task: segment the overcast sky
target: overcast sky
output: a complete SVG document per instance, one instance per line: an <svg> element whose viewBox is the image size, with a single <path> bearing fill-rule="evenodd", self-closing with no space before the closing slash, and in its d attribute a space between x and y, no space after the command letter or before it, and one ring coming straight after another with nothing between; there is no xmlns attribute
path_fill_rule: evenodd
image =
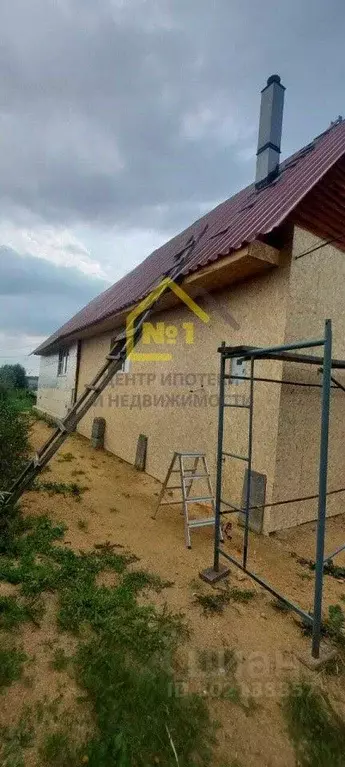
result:
<svg viewBox="0 0 345 767"><path fill-rule="evenodd" d="M254 177L260 91L270 74L278 72L287 89L282 143L283 157L309 141L345 110L344 44L345 0L315 0L309 4L296 0L72 0L13 0L1 3L0 87L0 363L22 361L30 372L37 371L37 358L26 356L40 342L105 287L131 269L152 250L204 212L251 181Z"/></svg>

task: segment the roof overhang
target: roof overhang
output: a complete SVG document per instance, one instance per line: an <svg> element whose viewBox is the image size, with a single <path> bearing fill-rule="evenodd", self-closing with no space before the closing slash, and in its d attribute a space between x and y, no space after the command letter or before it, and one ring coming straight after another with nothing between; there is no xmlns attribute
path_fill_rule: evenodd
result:
<svg viewBox="0 0 345 767"><path fill-rule="evenodd" d="M305 197L293 214L292 218L294 223L310 231L324 240L331 242L338 248L345 251L345 158L342 158Z"/></svg>
<svg viewBox="0 0 345 767"><path fill-rule="evenodd" d="M223 289L228 286L245 281L262 274L275 267L279 266L281 262L281 251L261 241L254 241L244 247L188 275L182 283L183 289L195 298L199 295ZM134 303L119 312L110 315L80 331L61 337L40 352L35 350L34 354L48 355L77 340L89 338L106 333L124 325L127 316L138 304ZM155 313L175 308L180 302L173 292L169 291L163 295L153 309Z"/></svg>

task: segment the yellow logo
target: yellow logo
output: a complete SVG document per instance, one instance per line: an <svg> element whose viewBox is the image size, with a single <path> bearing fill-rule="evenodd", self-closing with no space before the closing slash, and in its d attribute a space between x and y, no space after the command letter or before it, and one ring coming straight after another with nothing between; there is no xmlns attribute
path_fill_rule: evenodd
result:
<svg viewBox="0 0 345 767"><path fill-rule="evenodd" d="M127 355L131 360L140 361L168 361L172 359L172 354L155 352L148 353L138 352L134 352L135 321L141 314L153 305L167 288L171 290L190 310L199 319L206 324L210 321L209 315L199 306L195 302L181 287L168 277L166 277L135 308L128 314L126 322ZM156 343L162 343L175 344L178 333L177 326L171 325L166 326L164 322L158 322L155 327L152 323L144 323L143 328L142 343L149 344L152 340ZM182 325L185 332L185 344L191 344L194 340L194 330L193 323L187 322Z"/></svg>

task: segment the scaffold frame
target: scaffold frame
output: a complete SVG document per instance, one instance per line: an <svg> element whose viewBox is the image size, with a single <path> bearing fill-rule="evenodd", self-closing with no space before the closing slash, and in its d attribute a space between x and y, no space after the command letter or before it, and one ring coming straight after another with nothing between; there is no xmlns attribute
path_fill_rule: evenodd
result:
<svg viewBox="0 0 345 767"><path fill-rule="evenodd" d="M345 387L335 379L331 372L335 369L345 369L345 360L332 359L332 323L328 318L325 322L324 338L298 341L282 345L260 348L245 346L228 347L224 341L218 350L220 357L218 432L217 457L216 502L213 566L201 573L201 577L208 582L213 583L228 574L229 570L219 563L221 558L240 569L256 582L298 614L312 629L312 646L311 651L313 658L319 658L322 623L322 605L324 564L345 548L341 546L332 554L325 558L325 533L327 506L327 496L332 493L345 492L345 488L327 492L329 426L331 388L338 388L345 391ZM318 492L313 495L273 502L258 506L251 506L251 493L253 446L254 386L256 380L291 386L317 386L321 391L320 447L318 477ZM314 597L313 613L307 612L279 591L272 585L248 568L248 558L250 531L250 512L254 509L270 508L288 503L295 503L316 498L318 503L316 538ZM259 377L255 377L255 360L277 360L286 362L316 365L322 374L322 383L311 383ZM245 407L248 411L248 455L244 456L224 450L224 412L226 407ZM223 498L223 462L224 454L235 460L246 461L248 469L244 508ZM220 536L222 515L239 512L244 515L243 551L241 561L228 553L221 544ZM234 378L249 381L249 401L247 405L234 405L226 402L225 384L228 380ZM250 361L250 374L234 376L226 371L226 361L236 357L238 363ZM323 356L300 353L302 349L322 348Z"/></svg>

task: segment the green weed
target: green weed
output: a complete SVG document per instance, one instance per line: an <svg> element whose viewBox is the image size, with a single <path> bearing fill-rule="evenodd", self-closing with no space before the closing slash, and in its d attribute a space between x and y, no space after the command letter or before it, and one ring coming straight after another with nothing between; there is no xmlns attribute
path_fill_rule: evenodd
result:
<svg viewBox="0 0 345 767"><path fill-rule="evenodd" d="M229 592L230 600L237 602L243 603L247 603L253 599L256 595L254 591L246 589L239 589L235 588L230 588Z"/></svg>
<svg viewBox="0 0 345 767"><path fill-rule="evenodd" d="M328 625L337 633L343 629L345 621L345 616L343 611L340 605L336 604L337 605L329 605L329 612Z"/></svg>
<svg viewBox="0 0 345 767"><path fill-rule="evenodd" d="M283 702L283 709L287 719L290 736L295 746L297 761L302 767L344 767L345 724L335 712L327 698L318 691L313 690L309 684L305 682L291 684L286 697Z"/></svg>
<svg viewBox="0 0 345 767"><path fill-rule="evenodd" d="M51 664L53 669L59 672L63 671L67 669L70 662L70 658L66 654L63 648L56 648L53 655L53 659Z"/></svg>
<svg viewBox="0 0 345 767"><path fill-rule="evenodd" d="M82 757L80 749L78 750L67 734L62 730L46 735L43 745L40 750L41 757L45 766L54 767L76 767L82 763Z"/></svg>
<svg viewBox="0 0 345 767"><path fill-rule="evenodd" d="M23 754L23 750L31 746L34 738L34 729L32 723L31 709L27 708L23 712L18 724L14 727L4 727L0 729L0 758L2 767L25 767L25 759Z"/></svg>
<svg viewBox="0 0 345 767"><path fill-rule="evenodd" d="M75 671L78 683L87 694L95 716L95 732L80 751L63 731L49 733L42 747L41 756L44 764L59 767L72 767L80 764L83 756L91 767L112 767L115 763L127 767L145 767L149 764L163 764L167 767L176 767L176 754L181 767L207 767L211 762L214 731L205 701L198 695L174 695L173 654L178 645L189 634L181 616L173 614L165 607L159 610L150 604L138 604L137 595L145 589L161 590L171 584L140 570L127 571L128 564L137 558L123 552L118 554L116 545L106 542L88 553L78 553L58 544L65 532L64 526L54 525L46 516L30 520L29 526L17 535L9 553L0 559L0 579L19 584L21 594L27 597L37 596L44 591L57 592L59 599L57 619L59 627L82 637L71 667ZM3 664L0 654L0 666L4 675L3 684L8 684L20 675L25 656L11 649ZM109 569L119 575L117 587L98 586L97 575ZM55 670L63 670L71 661L60 648L53 653L52 663ZM59 709L49 715L58 722Z"/></svg>
<svg viewBox="0 0 345 767"><path fill-rule="evenodd" d="M229 596L227 592L218 592L220 593L208 594L197 594L195 597L195 601L201 606L203 611L205 615L222 614L226 605L229 603Z"/></svg>
<svg viewBox="0 0 345 767"><path fill-rule="evenodd" d="M324 622L323 630L338 646L339 650L345 650L345 616L343 610L340 605L336 604L337 605L330 605L328 611L328 618Z"/></svg>
<svg viewBox="0 0 345 767"><path fill-rule="evenodd" d="M20 623L31 621L37 625L42 612L42 605L36 600L27 600L21 604L15 596L0 596L0 628L7 631L12 630L17 627Z"/></svg>
<svg viewBox="0 0 345 767"><path fill-rule="evenodd" d="M108 634L81 646L77 658L80 684L87 690L96 714L99 732L89 744L87 750L90 767L110 767L114 764L143 767L156 764L163 764L167 767L176 767L176 753L180 767L207 767L211 762L211 749L213 737L206 706L201 697L194 695L176 697L173 693L174 686L172 674L155 662L140 663L135 654L131 657L124 646L120 648L112 635Z"/></svg>
<svg viewBox="0 0 345 767"><path fill-rule="evenodd" d="M57 460L59 463L66 462L70 462L73 460L75 460L75 456L70 452L66 452L68 453L62 453L58 456Z"/></svg>
<svg viewBox="0 0 345 767"><path fill-rule="evenodd" d="M0 648L0 689L10 685L21 677L23 669L23 665L27 657L23 652L13 647L9 648Z"/></svg>
<svg viewBox="0 0 345 767"><path fill-rule="evenodd" d="M238 602L247 603L255 597L255 592L250 590L242 590L234 587L226 590L207 594L195 594L195 600L202 608L205 615L222 614L226 605L231 601Z"/></svg>
<svg viewBox="0 0 345 767"><path fill-rule="evenodd" d="M174 582L162 580L158 575L149 573L141 570L133 570L135 571L128 572L123 576L122 586L126 588L127 587L134 593L138 593L146 588L151 589L158 593L165 589L174 585Z"/></svg>
<svg viewBox="0 0 345 767"><path fill-rule="evenodd" d="M83 531L87 531L88 527L88 523L86 520L80 519L79 519L77 523L77 526L79 530Z"/></svg>
<svg viewBox="0 0 345 767"><path fill-rule="evenodd" d="M70 483L66 483L49 481L44 482L40 481L36 481L32 483L31 490L38 491L43 491L47 492L49 496L57 494L65 496L71 496L80 501L81 495L89 489L87 486L81 486L74 482Z"/></svg>
<svg viewBox="0 0 345 767"><path fill-rule="evenodd" d="M29 456L29 446L28 433L29 425L27 416L16 408L10 397L5 399L0 397L0 432L1 436L0 445L0 457L1 473L0 480L1 484L0 491L8 491L16 478L21 472L25 466Z"/></svg>

